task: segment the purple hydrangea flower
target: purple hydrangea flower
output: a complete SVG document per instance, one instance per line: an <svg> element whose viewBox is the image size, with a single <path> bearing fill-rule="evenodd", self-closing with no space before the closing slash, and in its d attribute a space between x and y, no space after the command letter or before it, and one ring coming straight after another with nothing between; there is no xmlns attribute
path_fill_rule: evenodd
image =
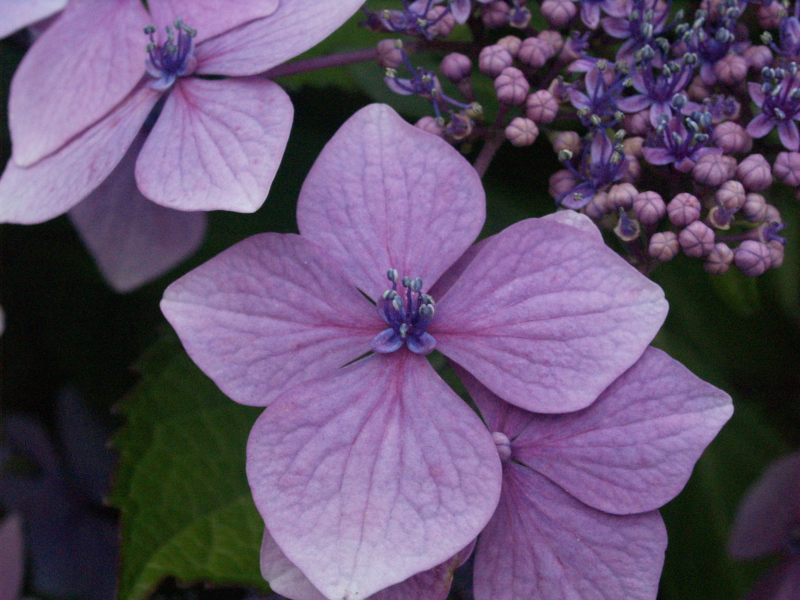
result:
<svg viewBox="0 0 800 600"><path fill-rule="evenodd" d="M630 79L634 88L638 93L618 101L619 108L626 112L633 113L649 108L650 121L653 127L658 127L663 115L668 119L672 117L672 103L675 95L683 91L688 85L692 78L696 56L688 52L679 63L675 61L669 61L657 68L652 59L639 63Z"/></svg>
<svg viewBox="0 0 800 600"><path fill-rule="evenodd" d="M501 466L491 437L475 414L439 377L422 354L434 347L461 365L506 402L544 413L571 411L587 406L640 356L666 315L662 290L597 241L553 220L526 220L471 248L484 222L485 201L478 174L447 142L407 124L388 107L374 104L356 113L326 146L306 179L298 203L299 236L268 233L243 241L169 286L161 306L193 359L234 401L268 407L251 431L247 455L248 476L255 501L279 550L329 599L365 597L450 561L477 536L494 512L500 492Z"/></svg>
<svg viewBox="0 0 800 600"><path fill-rule="evenodd" d="M596 193L624 177L627 167L627 159L620 144L611 140L605 129L598 129L593 132L593 136L590 143L584 146L577 169L571 162L571 153L562 154L563 162L579 183L574 187L560 195L556 200L556 205L575 210L579 210L588 204Z"/></svg>
<svg viewBox="0 0 800 600"><path fill-rule="evenodd" d="M674 164L677 170L683 172L690 172L701 157L708 154L722 155L722 149L708 145L710 138L711 124L711 115L704 111L694 111L691 116L685 116L680 113L680 108L676 108L677 113L667 120L666 114L660 117L660 122L654 136L642 150L643 157L651 164L656 165ZM679 94L677 105L682 105L685 101L685 97Z"/></svg>
<svg viewBox="0 0 800 600"><path fill-rule="evenodd" d="M747 133L756 138L763 137L769 133L777 126L779 138L786 149L796 151L800 149L800 134L796 121L800 119L800 80L797 63L791 63L787 69L766 67L762 72L765 81L760 85L754 82L748 82L748 88L751 98L761 110L761 113L751 120L746 129Z"/></svg>

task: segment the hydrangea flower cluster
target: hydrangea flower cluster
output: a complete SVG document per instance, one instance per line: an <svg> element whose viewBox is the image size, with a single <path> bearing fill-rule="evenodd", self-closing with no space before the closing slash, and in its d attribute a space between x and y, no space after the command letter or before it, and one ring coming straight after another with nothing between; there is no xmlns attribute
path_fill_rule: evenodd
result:
<svg viewBox="0 0 800 600"><path fill-rule="evenodd" d="M615 232L620 246L631 262L645 272L681 253L702 260L708 273L723 274L733 265L750 277L782 265L784 244L782 215L769 199L783 187L800 189L800 82L796 60L800 46L797 6L785 11L777 3L704 0L692 16L661 0L546 0L538 6L519 0L445 2L429 0L403 3L403 9L368 14L367 24L375 30L417 38L409 42L391 38L378 43L379 63L388 70L390 88L399 91L391 79L399 65L413 71L414 52L444 53L437 73L425 71L430 90L405 85L401 93L416 93L432 102L434 115L420 120L416 125L453 143L485 141L475 167L485 170L498 146L506 140L517 146L531 145L545 132L564 168L550 176L550 192L558 206L583 211L604 229ZM473 79L486 76L494 80L495 98L478 98ZM470 29L471 41L450 41L460 24ZM550 26L546 29L533 28L530 16L537 11ZM485 114L485 107L497 104L497 114ZM413 19L414 27L394 26ZM750 42L761 34L763 45Z"/></svg>
<svg viewBox="0 0 800 600"><path fill-rule="evenodd" d="M294 600L374 598L445 599L454 569L475 550L475 596L478 600L540 597L549 600L591 588L594 597L655 598L667 537L656 510L683 487L698 456L732 413L730 398L659 351L646 348L667 313L662 291L604 245L597 229L587 217L570 211L518 223L472 246L483 224L485 200L475 169L444 141L407 124L387 106L371 105L354 114L325 147L304 183L298 203L299 235L267 233L245 240L173 283L165 292L161 307L192 358L232 400L266 408L249 435L247 477L266 528L262 550L262 572L274 590ZM484 421L437 376L425 356L436 349L454 363ZM600 563L587 557L612 552Z"/></svg>

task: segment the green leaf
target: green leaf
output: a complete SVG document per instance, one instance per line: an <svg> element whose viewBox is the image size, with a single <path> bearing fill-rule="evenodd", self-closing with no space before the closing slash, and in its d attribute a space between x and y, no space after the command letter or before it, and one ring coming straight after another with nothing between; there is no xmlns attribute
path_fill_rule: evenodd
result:
<svg viewBox="0 0 800 600"><path fill-rule="evenodd" d="M248 434L261 409L237 405L228 399L193 364L171 333L155 344L140 362L141 382L120 406L128 423L114 440L122 458L111 501L122 511L122 553L119 600L139 600L146 597L168 575L186 582L203 581L218 584L236 584L269 589L259 572L259 552L264 525L252 501L245 473L245 448Z"/></svg>

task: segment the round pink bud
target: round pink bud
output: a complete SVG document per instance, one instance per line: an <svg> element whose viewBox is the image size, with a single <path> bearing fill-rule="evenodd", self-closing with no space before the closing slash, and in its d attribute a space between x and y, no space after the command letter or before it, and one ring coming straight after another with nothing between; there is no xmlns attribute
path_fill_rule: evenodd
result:
<svg viewBox="0 0 800 600"><path fill-rule="evenodd" d="M571 131L563 131L557 133L553 138L552 144L555 152L558 154L563 150L567 150L574 155L578 154L580 152L581 144L581 138L577 132Z"/></svg>
<svg viewBox="0 0 800 600"><path fill-rule="evenodd" d="M776 240L773 240L766 243L770 253L770 268L778 268L783 265L784 255L784 245L780 242Z"/></svg>
<svg viewBox="0 0 800 600"><path fill-rule="evenodd" d="M515 117L505 129L506 137L513 145L519 147L532 145L538 136L539 132L538 128L535 122L527 118L521 117Z"/></svg>
<svg viewBox="0 0 800 600"><path fill-rule="evenodd" d="M753 240L745 240L736 249L734 253L734 261L737 267L746 275L752 277L756 277L762 274L770 267L772 262L769 248L763 243Z"/></svg>
<svg viewBox="0 0 800 600"><path fill-rule="evenodd" d="M447 7L441 6L435 6L427 14L428 21L436 23L427 28L428 34L432 36L447 37L452 31L456 24L455 19L449 11L442 16Z"/></svg>
<svg viewBox="0 0 800 600"><path fill-rule="evenodd" d="M791 186L796 187L800 186L800 152L780 152L776 158L773 167L773 174L775 178L784 183Z"/></svg>
<svg viewBox="0 0 800 600"><path fill-rule="evenodd" d="M711 88L704 83L700 76L696 76L692 81L687 89L687 93L690 99L701 103L703 99L711 97L712 93Z"/></svg>
<svg viewBox="0 0 800 600"><path fill-rule="evenodd" d="M553 95L548 91L543 89L535 92L527 97L526 102L526 116L530 119L538 123L545 124L551 123L558 114L559 104Z"/></svg>
<svg viewBox="0 0 800 600"><path fill-rule="evenodd" d="M427 132L440 137L443 137L444 133L444 126L438 122L433 116L424 116L415 123L415 126Z"/></svg>
<svg viewBox="0 0 800 600"><path fill-rule="evenodd" d="M765 218L767 207L765 199L761 194L753 193L746 194L745 202L741 210L742 215L748 222L755 223L761 222Z"/></svg>
<svg viewBox="0 0 800 600"><path fill-rule="evenodd" d="M637 136L625 138L622 144L625 153L635 157L639 159L643 157L642 150L644 138Z"/></svg>
<svg viewBox="0 0 800 600"><path fill-rule="evenodd" d="M645 225L654 225L666 215L666 206L661 196L657 193L653 191L644 191L635 196L633 202L633 209L637 219L641 223Z"/></svg>
<svg viewBox="0 0 800 600"><path fill-rule="evenodd" d="M725 121L714 128L712 135L712 139L715 145L720 148L727 154L749 152L752 147L752 139L740 125L733 121Z"/></svg>
<svg viewBox="0 0 800 600"><path fill-rule="evenodd" d="M652 128L649 115L650 113L649 108L635 113L626 115L624 122L624 127L627 132L632 135L639 136L647 135Z"/></svg>
<svg viewBox="0 0 800 600"><path fill-rule="evenodd" d="M677 195L668 203L667 210L671 223L678 227L685 227L700 218L701 210L701 203L694 195L685 192Z"/></svg>
<svg viewBox="0 0 800 600"><path fill-rule="evenodd" d="M627 161L627 169L622 179L625 182L631 183L637 181L641 174L641 165L635 156L626 154L625 157Z"/></svg>
<svg viewBox="0 0 800 600"><path fill-rule="evenodd" d="M606 192L598 192L593 195L591 200L582 210L587 216L595 220L599 220L609 213L613 212L614 208L610 203Z"/></svg>
<svg viewBox="0 0 800 600"><path fill-rule="evenodd" d="M504 69L512 65L513 61L513 57L504 47L497 45L491 45L483 48L479 56L479 69L485 74L493 78L498 76Z"/></svg>
<svg viewBox="0 0 800 600"><path fill-rule="evenodd" d="M677 236L674 232L668 231L666 232L660 232L656 233L651 236L648 251L651 257L661 262L667 262L676 256L679 252L680 248Z"/></svg>
<svg viewBox="0 0 800 600"><path fill-rule="evenodd" d="M472 62L466 55L459 53L450 53L444 57L440 65L440 70L445 77L452 82L457 83L470 76L472 66Z"/></svg>
<svg viewBox="0 0 800 600"><path fill-rule="evenodd" d="M568 169L561 169L549 177L549 193L554 199L558 199L562 195L574 188L578 184L573 174Z"/></svg>
<svg viewBox="0 0 800 600"><path fill-rule="evenodd" d="M705 154L697 161L692 170L692 174L695 180L702 184L713 186L717 186L730 179L734 176L736 167L736 161L731 156L725 155Z"/></svg>
<svg viewBox="0 0 800 600"><path fill-rule="evenodd" d="M773 61L773 54L771 50L768 46L760 45L754 45L746 49L743 55L749 66L752 70L759 72L765 67L770 65Z"/></svg>
<svg viewBox="0 0 800 600"><path fill-rule="evenodd" d="M530 86L524 74L518 69L514 67L507 67L497 76L494 82L497 97L500 103L506 105L518 105L525 102L530 88Z"/></svg>
<svg viewBox="0 0 800 600"><path fill-rule="evenodd" d="M630 183L622 183L611 186L608 192L608 202L616 209L628 210L632 208L635 197L638 195L638 190Z"/></svg>
<svg viewBox="0 0 800 600"><path fill-rule="evenodd" d="M704 257L708 255L713 248L715 240L715 235L712 229L702 222L698 220L691 223L681 231L678 237L680 245L686 255L695 258Z"/></svg>
<svg viewBox="0 0 800 600"><path fill-rule="evenodd" d="M507 24L509 19L510 7L503 1L497 0L483 6L483 11L481 16L484 26L488 29L493 29L501 27Z"/></svg>
<svg viewBox="0 0 800 600"><path fill-rule="evenodd" d="M558 29L565 27L573 18L577 12L576 4L570 0L544 0L540 8L542 14L548 22L553 28Z"/></svg>
<svg viewBox="0 0 800 600"><path fill-rule="evenodd" d="M786 10L779 1L768 4L761 4L757 10L757 14L759 25L764 29L778 29L782 17L785 16Z"/></svg>
<svg viewBox="0 0 800 600"><path fill-rule="evenodd" d="M772 176L770 166L762 154L751 154L742 160L737 167L736 172L736 176L743 184L748 191L761 191L767 189L772 183Z"/></svg>
<svg viewBox="0 0 800 600"><path fill-rule="evenodd" d="M548 60L554 56L554 50L547 42L537 37L529 37L522 41L517 57L522 63L534 69L538 69L544 65Z"/></svg>
<svg viewBox="0 0 800 600"><path fill-rule="evenodd" d="M554 30L543 30L538 35L539 39L543 40L553 51L554 55L559 53L563 49L564 43L562 35L558 32Z"/></svg>
<svg viewBox="0 0 800 600"><path fill-rule="evenodd" d="M519 37L512 35L508 35L498 40L496 44L501 46L505 48L513 57L516 57L519 51L522 41Z"/></svg>
<svg viewBox="0 0 800 600"><path fill-rule="evenodd" d="M729 211L741 208L744 204L746 195L744 186L738 180L730 180L723 183L715 193L715 200L725 209Z"/></svg>
<svg viewBox="0 0 800 600"><path fill-rule="evenodd" d="M389 68L396 69L401 65L403 60L402 53L402 44L401 40L393 39L385 39L378 42L376 49L376 59L379 65L384 68Z"/></svg>
<svg viewBox="0 0 800 600"><path fill-rule="evenodd" d="M767 204L765 207L764 220L770 222L782 222L782 219L780 213L777 208L773 205Z"/></svg>
<svg viewBox="0 0 800 600"><path fill-rule="evenodd" d="M732 87L746 79L748 68L748 63L744 57L736 54L728 54L714 64L714 72L719 82Z"/></svg>
<svg viewBox="0 0 800 600"><path fill-rule="evenodd" d="M734 259L734 252L725 243L716 243L704 262L704 268L708 273L716 275L721 275L727 272Z"/></svg>

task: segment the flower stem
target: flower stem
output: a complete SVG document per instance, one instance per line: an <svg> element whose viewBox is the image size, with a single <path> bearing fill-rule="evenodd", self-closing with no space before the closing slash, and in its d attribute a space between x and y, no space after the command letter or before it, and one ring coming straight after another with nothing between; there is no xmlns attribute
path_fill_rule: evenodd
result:
<svg viewBox="0 0 800 600"><path fill-rule="evenodd" d="M374 47L365 49L346 52L331 55L300 60L283 64L266 71L263 75L271 79L299 74L325 68L342 66L375 60L376 55Z"/></svg>

